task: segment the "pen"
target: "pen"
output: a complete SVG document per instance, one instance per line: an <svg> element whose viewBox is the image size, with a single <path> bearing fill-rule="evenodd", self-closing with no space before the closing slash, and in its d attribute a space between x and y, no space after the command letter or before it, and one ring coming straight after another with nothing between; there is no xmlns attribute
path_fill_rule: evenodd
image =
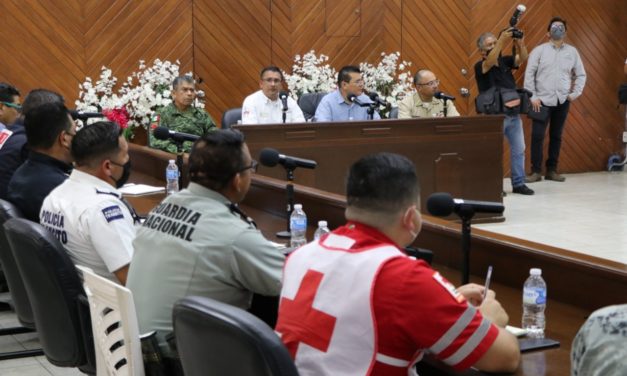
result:
<svg viewBox="0 0 627 376"><path fill-rule="evenodd" d="M492 266L491 264L488 268L486 277L485 282L483 297L483 301L484 300L486 299L489 288L492 272Z"/></svg>

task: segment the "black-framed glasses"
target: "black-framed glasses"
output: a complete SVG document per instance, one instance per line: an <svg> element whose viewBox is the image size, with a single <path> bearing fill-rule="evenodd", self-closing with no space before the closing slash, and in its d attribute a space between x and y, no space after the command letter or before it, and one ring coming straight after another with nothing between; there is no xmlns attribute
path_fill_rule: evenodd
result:
<svg viewBox="0 0 627 376"><path fill-rule="evenodd" d="M437 80L433 80L426 83L418 84L420 86L427 86L434 87L438 85L439 85L440 81L439 79L435 79Z"/></svg>
<svg viewBox="0 0 627 376"><path fill-rule="evenodd" d="M242 172L249 169L256 173L258 168L258 163L255 159L251 160L251 164L248 166L244 167L237 172Z"/></svg>
<svg viewBox="0 0 627 376"><path fill-rule="evenodd" d="M1 103L9 107L16 109L16 110L21 112L22 108L22 106L18 104L9 102L1 101L0 102Z"/></svg>

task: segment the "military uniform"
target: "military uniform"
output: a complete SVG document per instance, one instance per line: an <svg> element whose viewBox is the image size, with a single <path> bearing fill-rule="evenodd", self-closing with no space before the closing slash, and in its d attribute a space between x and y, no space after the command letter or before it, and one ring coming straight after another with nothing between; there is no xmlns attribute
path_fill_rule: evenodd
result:
<svg viewBox="0 0 627 376"><path fill-rule="evenodd" d="M444 100L433 98L431 102L423 102L418 93L414 93L413 95L407 95L399 104L399 119L414 118L418 117L422 118L443 117L444 115ZM447 113L447 117L460 116L452 100L448 100L447 103L448 108Z"/></svg>
<svg viewBox="0 0 627 376"><path fill-rule="evenodd" d="M182 112L177 109L173 102L159 111L159 125L174 131L196 135L200 136L212 130L216 129L216 125L210 115L202 109L194 107L193 106ZM157 140L151 135L150 143L152 147L173 153L177 152L176 144L168 140ZM190 152L192 143L187 141L184 145L184 152Z"/></svg>
<svg viewBox="0 0 627 376"><path fill-rule="evenodd" d="M129 272L127 285L133 293L141 333L156 330L160 343L167 354L164 335L172 331L172 309L175 302L183 297L193 295L209 297L245 309L249 308L253 293L269 296L278 296L281 285L281 277L284 260L283 254L257 230L252 221L246 220L228 199L220 194L195 183L190 183L188 188L167 198L151 212L141 227L133 244L135 251Z"/></svg>
<svg viewBox="0 0 627 376"><path fill-rule="evenodd" d="M132 212L121 199L121 194L108 183L90 174L74 169L68 179L50 193L43 203L40 214L40 223L55 235L65 248L74 263L91 268L95 273L116 282L121 283L113 273L130 263L133 252L132 242L135 236L134 218Z"/></svg>

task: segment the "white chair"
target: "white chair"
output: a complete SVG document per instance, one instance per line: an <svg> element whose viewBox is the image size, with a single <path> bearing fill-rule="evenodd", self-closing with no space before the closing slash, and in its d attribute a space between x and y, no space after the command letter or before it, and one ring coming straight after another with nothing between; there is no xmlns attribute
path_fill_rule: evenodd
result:
<svg viewBox="0 0 627 376"><path fill-rule="evenodd" d="M89 301L96 356L96 368L98 376L116 376L120 375L139 376L144 376L144 367L139 335L139 330L133 298L131 291L125 287L97 275L89 268L76 265L83 275L85 291Z"/></svg>

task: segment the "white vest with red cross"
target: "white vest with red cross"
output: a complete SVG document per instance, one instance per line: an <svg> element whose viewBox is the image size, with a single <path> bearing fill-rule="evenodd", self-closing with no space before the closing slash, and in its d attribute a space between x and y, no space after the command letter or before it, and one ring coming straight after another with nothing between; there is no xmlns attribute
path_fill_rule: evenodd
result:
<svg viewBox="0 0 627 376"><path fill-rule="evenodd" d="M377 353L376 324L374 318L372 299L374 282L381 267L389 260L396 257L406 257L398 248L391 246L381 246L365 249L347 251L355 242L352 238L331 233L318 242L310 243L291 254L285 266L278 323L276 329L292 356L301 375L367 375L372 368L376 360L386 362L387 357Z"/></svg>

